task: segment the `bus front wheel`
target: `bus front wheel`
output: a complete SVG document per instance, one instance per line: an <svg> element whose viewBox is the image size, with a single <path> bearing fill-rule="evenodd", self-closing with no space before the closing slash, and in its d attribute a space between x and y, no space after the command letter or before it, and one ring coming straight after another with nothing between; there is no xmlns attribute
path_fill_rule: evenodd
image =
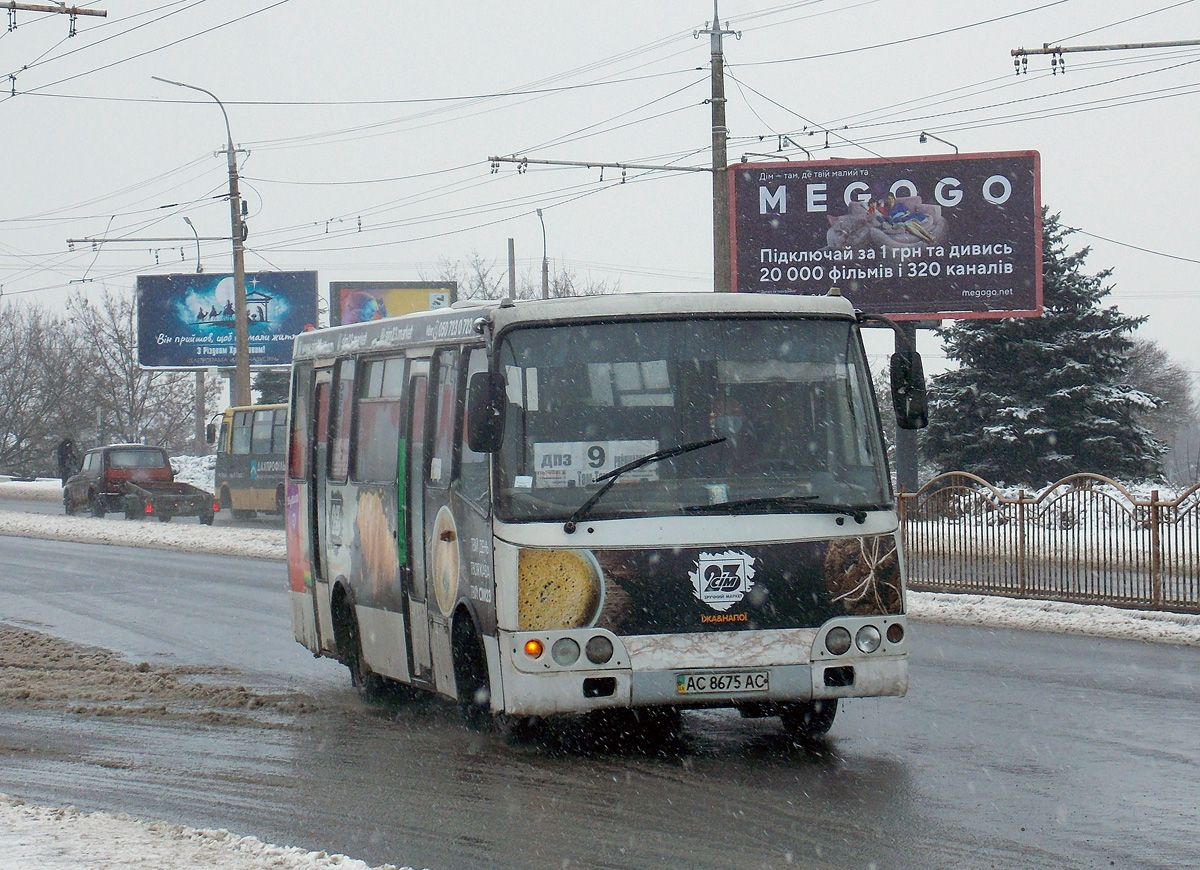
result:
<svg viewBox="0 0 1200 870"><path fill-rule="evenodd" d="M482 728L488 722L490 707L490 687L485 654L480 640L469 617L461 613L452 627L452 650L458 706L463 719L473 728Z"/></svg>
<svg viewBox="0 0 1200 870"><path fill-rule="evenodd" d="M834 722L838 707L838 699L820 699L792 705L780 715L785 733L795 739L809 739L821 736L829 732Z"/></svg>
<svg viewBox="0 0 1200 870"><path fill-rule="evenodd" d="M477 730L491 730L505 742L521 740L532 729L533 720L498 712L492 712L490 682L485 652L481 641L469 616L461 612L455 620L452 632L452 647L457 696L460 713L467 724Z"/></svg>

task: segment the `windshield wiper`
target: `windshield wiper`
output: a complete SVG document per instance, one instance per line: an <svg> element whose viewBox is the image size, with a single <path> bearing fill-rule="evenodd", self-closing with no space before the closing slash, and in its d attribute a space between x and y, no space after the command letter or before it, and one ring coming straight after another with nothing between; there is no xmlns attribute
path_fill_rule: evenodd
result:
<svg viewBox="0 0 1200 870"><path fill-rule="evenodd" d="M574 533L578 522L584 519L597 502L607 493L621 475L651 463L674 457L726 441L726 437L718 437L690 443L657 451L643 456L602 475L597 476L593 482L608 481L585 502L577 508L564 525L564 531L569 534Z"/></svg>
<svg viewBox="0 0 1200 870"><path fill-rule="evenodd" d="M859 524L865 523L868 510L880 509L875 505L844 505L813 501L820 496L778 496L742 499L734 501L686 506L681 510L688 512L721 514L726 513L734 513L744 508L753 507L762 507L783 508L791 512L808 513L848 514Z"/></svg>

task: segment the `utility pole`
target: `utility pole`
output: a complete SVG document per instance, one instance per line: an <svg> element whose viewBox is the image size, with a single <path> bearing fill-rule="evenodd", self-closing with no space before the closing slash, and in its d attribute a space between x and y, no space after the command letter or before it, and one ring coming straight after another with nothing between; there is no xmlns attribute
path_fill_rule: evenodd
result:
<svg viewBox="0 0 1200 870"><path fill-rule="evenodd" d="M712 95L711 100L712 133L713 213L714 271L714 289L718 292L729 292L731 288L731 252L727 155L726 99L724 90L723 53L722 41L724 35L735 35L735 31L723 29L719 21L718 0L714 0L714 16L710 27L697 33L710 34Z"/></svg>
<svg viewBox="0 0 1200 870"><path fill-rule="evenodd" d="M714 291L730 292L732 283L731 231L730 225L727 155L726 99L724 93L724 67L722 42L725 35L733 35L740 38L740 32L722 28L719 21L718 0L714 0L714 17L709 27L694 32L697 39L702 33L710 35L712 91L712 167L644 164L597 161L579 161L536 159L515 155L488 157L493 173L497 172L501 163L517 163L519 173L525 172L530 164L621 169L623 183L627 169L661 171L713 172ZM544 257L543 269L546 276L547 265ZM547 275L543 280L545 288L548 283Z"/></svg>
<svg viewBox="0 0 1200 870"><path fill-rule="evenodd" d="M9 2L0 4L9 11L9 30L15 30L17 26L16 21L16 11L25 11L58 14L66 14L70 16L70 25L69 36L76 36L76 19L79 15L99 17L107 17L107 10L83 8L73 6L69 7L64 4L49 5L17 3L13 0Z"/></svg>
<svg viewBox="0 0 1200 870"><path fill-rule="evenodd" d="M1027 72L1028 55L1051 55L1052 73L1066 73L1064 53L1086 52L1137 50L1179 47L1190 47L1200 45L1200 40L1180 40L1176 41L1077 46L1065 47L1046 43L1039 49L1029 49L1019 48L1011 50L1010 54L1014 59L1014 65L1017 75Z"/></svg>

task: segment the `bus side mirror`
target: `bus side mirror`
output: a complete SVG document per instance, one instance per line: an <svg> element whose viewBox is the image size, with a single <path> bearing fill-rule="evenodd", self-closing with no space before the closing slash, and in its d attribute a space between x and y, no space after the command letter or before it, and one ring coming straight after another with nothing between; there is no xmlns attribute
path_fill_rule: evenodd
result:
<svg viewBox="0 0 1200 870"><path fill-rule="evenodd" d="M216 442L216 425L213 423L207 423L205 431L205 436L207 444L212 445Z"/></svg>
<svg viewBox="0 0 1200 870"><path fill-rule="evenodd" d="M922 362L919 353L914 350L893 352L890 359L890 381L893 405L898 427L909 430L925 428L928 420L926 388Z"/></svg>
<svg viewBox="0 0 1200 870"><path fill-rule="evenodd" d="M469 447L477 453L494 453L499 450L503 439L504 419L503 411L506 400L506 385L501 373L484 371L473 374L469 382L467 410L467 438Z"/></svg>

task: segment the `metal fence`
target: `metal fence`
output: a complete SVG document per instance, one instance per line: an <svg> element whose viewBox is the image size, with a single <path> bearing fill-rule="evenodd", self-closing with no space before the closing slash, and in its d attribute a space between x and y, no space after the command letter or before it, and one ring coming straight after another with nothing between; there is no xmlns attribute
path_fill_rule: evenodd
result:
<svg viewBox="0 0 1200 870"><path fill-rule="evenodd" d="M1200 483L1173 500L1160 499L1158 490L1141 499L1115 481L1091 473L1069 476L1039 493L1006 493L970 473L954 472L936 477L915 493L901 493L899 502L909 587L921 590L978 593L1200 613Z"/></svg>

